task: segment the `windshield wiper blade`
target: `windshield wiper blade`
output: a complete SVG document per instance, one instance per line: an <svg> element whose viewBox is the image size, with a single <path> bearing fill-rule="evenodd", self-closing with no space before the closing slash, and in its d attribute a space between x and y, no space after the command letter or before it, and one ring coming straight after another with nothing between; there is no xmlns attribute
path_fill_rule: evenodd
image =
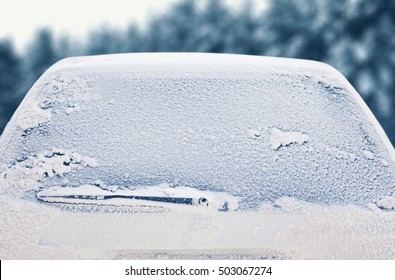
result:
<svg viewBox="0 0 395 280"><path fill-rule="evenodd" d="M238 207L238 198L226 193L220 192L204 191L189 187L172 187L165 185L141 187L134 189L120 189L112 191L102 189L96 186L90 185L84 185L77 187L52 187L40 190L36 194L37 199L43 202L52 203L87 204L108 205L145 206L168 207L172 208L177 207L181 207L181 205L192 206L203 208L208 208L219 211L225 211L236 210Z"/></svg>
<svg viewBox="0 0 395 280"><path fill-rule="evenodd" d="M192 198L180 197L167 197L149 196L127 195L55 195L51 196L47 195L38 195L37 197L39 200L49 202L49 200L64 199L70 199L93 200L108 200L120 198L120 199L124 199L150 201L167 203L182 204L191 205L195 205L194 200L196 200ZM198 202L203 203L207 201L207 199L202 197L203 198L199 198Z"/></svg>

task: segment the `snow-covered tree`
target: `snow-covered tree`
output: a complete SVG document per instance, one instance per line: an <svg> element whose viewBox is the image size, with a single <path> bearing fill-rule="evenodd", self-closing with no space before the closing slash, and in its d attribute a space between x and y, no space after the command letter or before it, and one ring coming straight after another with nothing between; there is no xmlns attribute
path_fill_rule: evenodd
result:
<svg viewBox="0 0 395 280"><path fill-rule="evenodd" d="M43 28L36 33L35 37L30 45L28 46L25 57L25 65L30 76L33 83L42 73L43 73L55 62L58 60L58 56L56 52L55 45L55 39L52 30L47 28Z"/></svg>
<svg viewBox="0 0 395 280"><path fill-rule="evenodd" d="M21 99L21 95L18 95L19 91L18 85L21 80L21 61L19 57L16 53L13 46L12 42L8 40L1 40L0 43L0 134L6 124L18 105Z"/></svg>
<svg viewBox="0 0 395 280"><path fill-rule="evenodd" d="M99 28L94 30L90 32L87 43L86 52L87 53L92 55L114 53L120 53L126 51L126 43L123 30L120 30L114 27L108 25L102 24Z"/></svg>
<svg viewBox="0 0 395 280"><path fill-rule="evenodd" d="M153 18L146 29L145 40L145 46L147 51L194 51L198 50L199 46L197 42L197 32L201 28L199 25L200 21L199 19L200 15L195 1L191 0L185 0L173 5L165 15L158 15Z"/></svg>

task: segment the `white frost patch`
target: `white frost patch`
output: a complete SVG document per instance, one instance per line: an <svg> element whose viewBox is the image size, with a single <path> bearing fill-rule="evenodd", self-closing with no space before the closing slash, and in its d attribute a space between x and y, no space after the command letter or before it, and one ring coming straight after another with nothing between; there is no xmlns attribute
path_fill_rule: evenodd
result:
<svg viewBox="0 0 395 280"><path fill-rule="evenodd" d="M23 111L20 114L17 119L17 124L20 128L24 130L37 127L41 124L45 123L49 123L51 120L51 112L52 111L48 110L41 109L37 102L32 102L29 106L25 106Z"/></svg>
<svg viewBox="0 0 395 280"><path fill-rule="evenodd" d="M261 132L259 130L255 129L248 129L247 132L248 136L253 139L259 138L261 136Z"/></svg>
<svg viewBox="0 0 395 280"><path fill-rule="evenodd" d="M79 104L78 103L76 104L71 104L73 103L69 104L67 108L65 109L65 113L68 115L74 112L77 112L81 110L79 109L81 109Z"/></svg>
<svg viewBox="0 0 395 280"><path fill-rule="evenodd" d="M366 206L369 210L374 211L380 211L380 209L376 204L372 203L367 203Z"/></svg>
<svg viewBox="0 0 395 280"><path fill-rule="evenodd" d="M290 212L292 212L296 210L299 210L305 207L306 203L302 202L301 201L291 197L283 197L278 199L274 202L274 206L280 208L285 211Z"/></svg>
<svg viewBox="0 0 395 280"><path fill-rule="evenodd" d="M119 186L113 185L108 185L104 182L103 181L98 179L94 183L94 185L104 190L109 190L107 191L113 192L117 191L119 188Z"/></svg>
<svg viewBox="0 0 395 280"><path fill-rule="evenodd" d="M357 158L355 154L344 151L339 149L335 147L326 147L325 150L327 153L335 158L340 159L349 160L353 161Z"/></svg>
<svg viewBox="0 0 395 280"><path fill-rule="evenodd" d="M365 150L363 150L362 153L365 158L370 160L374 159L374 155L371 151Z"/></svg>
<svg viewBox="0 0 395 280"><path fill-rule="evenodd" d="M306 134L301 133L297 132L293 132L283 131L279 129L275 128L271 128L270 143L272 150L276 150L282 147L288 146L292 144L303 144L311 140L309 136Z"/></svg>
<svg viewBox="0 0 395 280"><path fill-rule="evenodd" d="M313 209L314 208L314 204L299 200L295 198L291 197L282 197L277 199L272 203L266 202L265 202L260 205L259 210L265 212L281 213L302 212Z"/></svg>
<svg viewBox="0 0 395 280"><path fill-rule="evenodd" d="M90 167L96 167L97 165L97 160L88 156L84 156L82 157L81 158L81 163L83 166Z"/></svg>
<svg viewBox="0 0 395 280"><path fill-rule="evenodd" d="M95 94L90 92L90 87L88 84L86 79L71 73L63 72L65 73L55 75L47 79L47 83L43 85L37 93L37 99L40 99L41 104L47 104L55 110L59 109L64 111L66 115L68 115L80 111L85 101L97 100L99 97Z"/></svg>
<svg viewBox="0 0 395 280"><path fill-rule="evenodd" d="M39 188L39 181L47 177L62 176L81 166L90 167L98 166L96 160L88 156L83 156L70 150L56 149L55 148L50 151L46 151L41 153L36 156L30 156L24 160L17 162L13 165L1 173L0 177L5 179L0 181L0 190L3 191L9 190L14 194L20 195L25 191Z"/></svg>
<svg viewBox="0 0 395 280"><path fill-rule="evenodd" d="M384 167L388 167L389 165L389 164L385 159L381 159L380 163L381 161L381 163Z"/></svg>
<svg viewBox="0 0 395 280"><path fill-rule="evenodd" d="M395 193L394 193L390 196L385 196L378 199L376 203L379 208L387 210L395 210Z"/></svg>

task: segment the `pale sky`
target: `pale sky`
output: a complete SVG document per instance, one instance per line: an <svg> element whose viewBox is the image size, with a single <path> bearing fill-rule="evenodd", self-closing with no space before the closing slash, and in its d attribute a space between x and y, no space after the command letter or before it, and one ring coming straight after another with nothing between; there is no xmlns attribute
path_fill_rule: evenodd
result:
<svg viewBox="0 0 395 280"><path fill-rule="evenodd" d="M101 23L109 23L115 26L126 27L129 22L134 21L142 24L150 15L164 11L171 3L178 2L174 0L104 0L41 0L0 0L0 38L12 38L13 42L20 48L32 39L35 30L40 27L49 26L58 34L62 32L66 32L72 36L82 36L90 29L100 26Z"/></svg>
<svg viewBox="0 0 395 280"><path fill-rule="evenodd" d="M151 16L165 11L173 3L179 0L92 0L0 0L0 39L5 38L11 38L19 50L33 38L33 34L38 27L49 26L58 34L65 32L71 36L76 37L82 37L89 30L99 26L103 23L122 28L132 21L142 24ZM226 0L232 5L237 5L244 0ZM258 2L263 0L254 0Z"/></svg>

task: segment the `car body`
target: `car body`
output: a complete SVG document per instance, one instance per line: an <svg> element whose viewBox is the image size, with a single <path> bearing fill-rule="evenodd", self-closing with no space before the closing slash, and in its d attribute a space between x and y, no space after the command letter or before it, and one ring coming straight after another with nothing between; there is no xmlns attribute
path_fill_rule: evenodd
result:
<svg viewBox="0 0 395 280"><path fill-rule="evenodd" d="M165 255L177 258L203 257L236 258L395 258L394 225L395 156L393 148L383 130L357 92L337 70L323 63L292 59L237 55L190 53L157 53L153 54L126 54L69 58L56 63L33 86L7 126L0 140L0 196L2 207L1 258L154 258Z"/></svg>

